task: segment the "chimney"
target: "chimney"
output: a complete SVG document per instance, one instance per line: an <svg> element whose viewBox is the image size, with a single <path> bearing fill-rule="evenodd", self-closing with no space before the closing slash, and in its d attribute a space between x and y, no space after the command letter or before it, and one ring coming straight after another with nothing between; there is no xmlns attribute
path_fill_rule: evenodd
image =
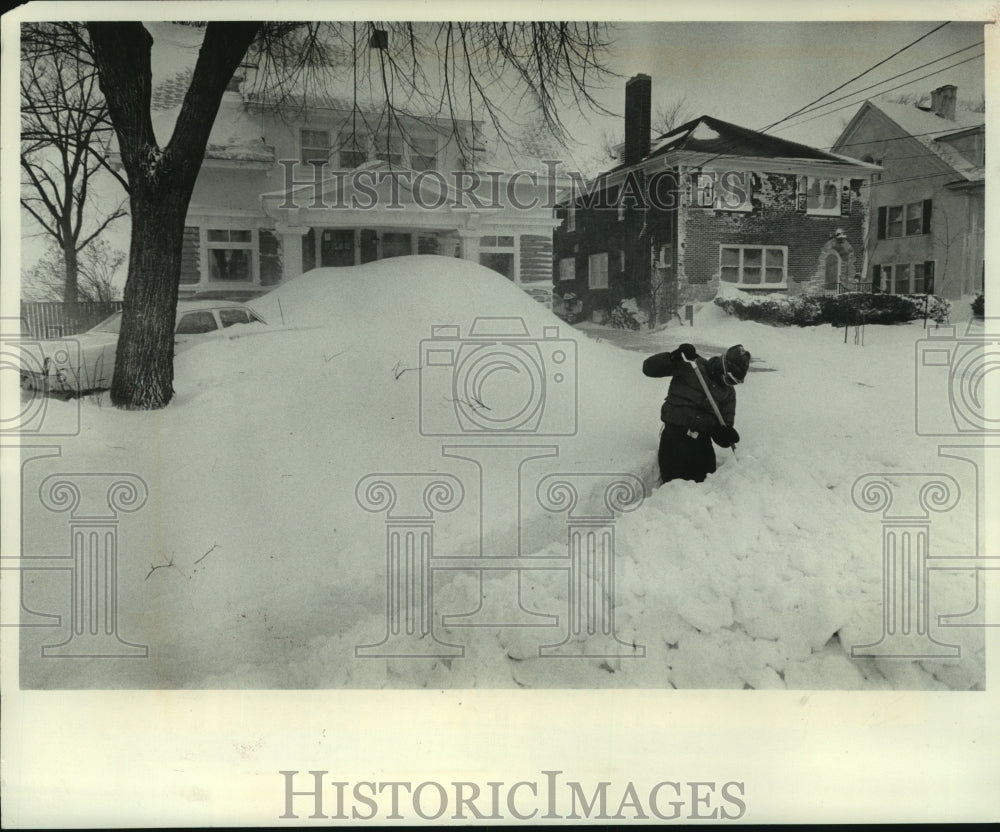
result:
<svg viewBox="0 0 1000 832"><path fill-rule="evenodd" d="M950 85L944 85L934 90L931 94L931 110L939 116L950 121L955 121L955 116L957 93L957 86L948 84Z"/></svg>
<svg viewBox="0 0 1000 832"><path fill-rule="evenodd" d="M651 77L645 74L638 74L627 81L625 89L625 142L623 162L627 166L634 166L649 154L651 138Z"/></svg>

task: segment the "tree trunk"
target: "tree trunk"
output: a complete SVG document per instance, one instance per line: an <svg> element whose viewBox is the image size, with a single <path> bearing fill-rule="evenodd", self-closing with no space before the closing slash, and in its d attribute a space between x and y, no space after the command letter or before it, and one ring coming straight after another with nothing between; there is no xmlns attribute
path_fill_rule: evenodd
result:
<svg viewBox="0 0 1000 832"><path fill-rule="evenodd" d="M170 140L162 149L156 144L151 117L151 35L139 22L88 22L100 86L116 133L129 184L132 226L129 263L111 392L111 403L123 409L158 409L166 406L172 398L174 333L185 216L225 87L260 28L259 22L208 22L201 49Z"/></svg>
<svg viewBox="0 0 1000 832"><path fill-rule="evenodd" d="M166 406L172 397L174 333L184 222L189 195L168 190L159 195L135 188L131 202L132 224L129 264L123 299L123 312L111 392L112 405L126 409L157 409Z"/></svg>
<svg viewBox="0 0 1000 832"><path fill-rule="evenodd" d="M78 253L75 246L75 240L70 236L64 236L63 250L65 273L62 298L65 303L75 303L79 300L78 283L79 270L78 261Z"/></svg>

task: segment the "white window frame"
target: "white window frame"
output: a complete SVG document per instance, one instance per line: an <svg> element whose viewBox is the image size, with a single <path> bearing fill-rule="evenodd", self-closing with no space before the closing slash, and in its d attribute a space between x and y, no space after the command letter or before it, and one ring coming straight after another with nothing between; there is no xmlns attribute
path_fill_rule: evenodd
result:
<svg viewBox="0 0 1000 832"><path fill-rule="evenodd" d="M925 236L923 232L924 220L924 200L918 200L911 202L890 204L886 205L885 239L899 239L910 237ZM907 233L907 224L909 209L917 207L918 231L911 234ZM891 223L890 218L890 212L894 209L900 209L900 234L890 234Z"/></svg>
<svg viewBox="0 0 1000 832"><path fill-rule="evenodd" d="M372 146L369 155L369 159L376 159L387 162L394 167L402 167L404 159L405 147L404 137L398 129L390 131L386 130L378 131L374 137Z"/></svg>
<svg viewBox="0 0 1000 832"><path fill-rule="evenodd" d="M750 171L727 171L714 175L713 180L714 195L713 204L714 209L719 211L748 213L753 211L752 195L753 191L752 184L752 175ZM742 185L744 186L745 200L735 205L725 201L724 195L730 193L728 186L722 188L723 178L734 174L740 174L743 179Z"/></svg>
<svg viewBox="0 0 1000 832"><path fill-rule="evenodd" d="M575 257L564 257L559 260L559 281L576 280L575 265Z"/></svg>
<svg viewBox="0 0 1000 832"><path fill-rule="evenodd" d="M359 167L372 159L372 138L370 132L363 126L355 132L349 125L345 125L337 133L337 148L339 167L344 170ZM345 162L344 155L351 153L364 154L364 159L348 167Z"/></svg>
<svg viewBox="0 0 1000 832"><path fill-rule="evenodd" d="M589 255L588 260L588 289L608 289L608 255L606 251Z"/></svg>
<svg viewBox="0 0 1000 832"><path fill-rule="evenodd" d="M301 128L299 132L299 159L302 164L312 164L319 161L324 163L328 163L331 155L331 131L324 128ZM320 144L306 143L305 136L306 133L321 134L325 134L326 140L325 146ZM311 159L307 160L305 157L307 151L322 151L323 156L322 160L318 159Z"/></svg>
<svg viewBox="0 0 1000 832"><path fill-rule="evenodd" d="M760 245L739 245L721 244L719 248L719 272L720 282L741 288L760 289L787 289L788 281L788 246ZM744 283L744 258L746 250L755 250L761 252L761 283ZM734 282L722 280L722 257L725 249L734 249L739 252L738 261L738 281ZM782 252L782 279L780 283L766 282L767 263L767 250Z"/></svg>
<svg viewBox="0 0 1000 832"><path fill-rule="evenodd" d="M934 266L934 272L937 273L937 259L931 259L915 262L879 264L882 291L888 294L924 294L925 291L914 291L914 285L916 278L916 268L924 269L927 262L932 262ZM905 267L909 275L907 291L900 292L896 290L896 283L900 269ZM926 291L926 272L923 273L922 280Z"/></svg>
<svg viewBox="0 0 1000 832"><path fill-rule="evenodd" d="M479 243L479 254L489 253L512 254L513 270L510 280L515 283L520 283L519 254L519 239L517 234L496 232L494 233L481 235ZM500 238L511 238L511 244L500 243ZM483 241L492 238L497 242L492 244Z"/></svg>
<svg viewBox="0 0 1000 832"><path fill-rule="evenodd" d="M843 184L843 177L828 177L806 176L806 214L813 216L841 216L841 200ZM834 205L830 207L820 205L816 206L810 206L809 201L813 182L823 183L834 182L835 190L835 196Z"/></svg>
<svg viewBox="0 0 1000 832"><path fill-rule="evenodd" d="M245 227L228 227L215 225L210 227L206 226L202 228L202 246L204 253L204 282L228 285L257 285L259 281L258 246L257 229ZM212 277L212 257L210 253L214 250L247 250L250 254L250 272L247 280L226 280ZM232 232L250 232L250 241L231 241ZM225 231L231 237L229 241L209 240L209 234Z"/></svg>
<svg viewBox="0 0 1000 832"><path fill-rule="evenodd" d="M414 171L437 170L439 150L437 135L412 138L409 148L409 167ZM420 167L416 165L418 159L429 160Z"/></svg>

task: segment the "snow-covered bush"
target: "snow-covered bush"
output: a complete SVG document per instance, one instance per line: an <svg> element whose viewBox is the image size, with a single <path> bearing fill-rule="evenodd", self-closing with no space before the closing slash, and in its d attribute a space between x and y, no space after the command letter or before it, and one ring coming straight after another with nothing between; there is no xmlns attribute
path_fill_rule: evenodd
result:
<svg viewBox="0 0 1000 832"><path fill-rule="evenodd" d="M923 318L926 312L928 318L938 323L944 323L949 317L951 306L949 301L937 296L850 293L835 295L806 295L792 296L776 294L734 296L729 294L715 298L715 303L728 313L742 320L750 320L773 325L789 325L806 326L830 323L836 326L863 322L883 324L900 323Z"/></svg>
<svg viewBox="0 0 1000 832"><path fill-rule="evenodd" d="M634 298L625 298L610 312L607 322L612 328L638 330L649 321L647 313L640 309L637 302Z"/></svg>
<svg viewBox="0 0 1000 832"><path fill-rule="evenodd" d="M985 306L984 293L979 293L971 304L971 310L975 318L983 318L985 314Z"/></svg>

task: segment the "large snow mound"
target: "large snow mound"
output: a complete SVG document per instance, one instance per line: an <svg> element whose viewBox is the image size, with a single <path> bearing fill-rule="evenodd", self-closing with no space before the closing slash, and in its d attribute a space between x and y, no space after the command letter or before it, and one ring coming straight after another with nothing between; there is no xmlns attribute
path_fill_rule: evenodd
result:
<svg viewBox="0 0 1000 832"><path fill-rule="evenodd" d="M968 468L938 459L935 446L912 433L914 343L927 335L919 326L868 327L863 346L830 327L779 329L735 321L709 305L698 312L694 325L632 334L625 350L612 345L621 333L590 326L574 330L497 272L457 259L417 256L305 273L254 302L268 326L236 328L177 357L174 402L158 413L120 413L98 397L82 401L80 436L67 440L61 459L30 462L24 470L27 495L52 471L133 472L149 487L145 505L120 519L118 633L150 649L145 660L40 661L40 647L66 638L47 629L22 630L22 684L28 687L640 687L971 688L983 684L983 647L976 629L951 629L944 640L963 646L961 659L923 660L853 658L850 646L877 641L882 625L881 518L860 512L852 498L852 482L865 473L947 470L957 477ZM690 340L705 354L741 341L755 357L737 409L738 455L719 450L719 471L701 486L677 481L658 487L655 453L665 381L642 377L643 358ZM539 647L564 642L588 587L587 570L568 571L566 493L541 486L553 474L571 479L580 491L573 522L601 526L607 474L646 490L645 503L618 515L614 525L614 616L597 603L569 643L583 658L540 656ZM465 558L463 569L435 569L422 608L387 578L387 541L396 527L427 529L432 518L434 555ZM401 628L430 613L442 657L358 655L357 649L386 639L392 604L402 604ZM58 552L67 545L64 521L27 499L24 525L27 551ZM67 578L56 572L26 573L25 604L34 611L56 608L67 599ZM935 520L934 541L954 553L968 548L969 506ZM936 597L954 613L974 604L975 577L943 572ZM435 497L406 502L405 486L422 478L457 483L457 504L445 512ZM546 568L473 571L467 560L478 556L539 557ZM376 474L399 484L399 503L380 505Z"/></svg>

